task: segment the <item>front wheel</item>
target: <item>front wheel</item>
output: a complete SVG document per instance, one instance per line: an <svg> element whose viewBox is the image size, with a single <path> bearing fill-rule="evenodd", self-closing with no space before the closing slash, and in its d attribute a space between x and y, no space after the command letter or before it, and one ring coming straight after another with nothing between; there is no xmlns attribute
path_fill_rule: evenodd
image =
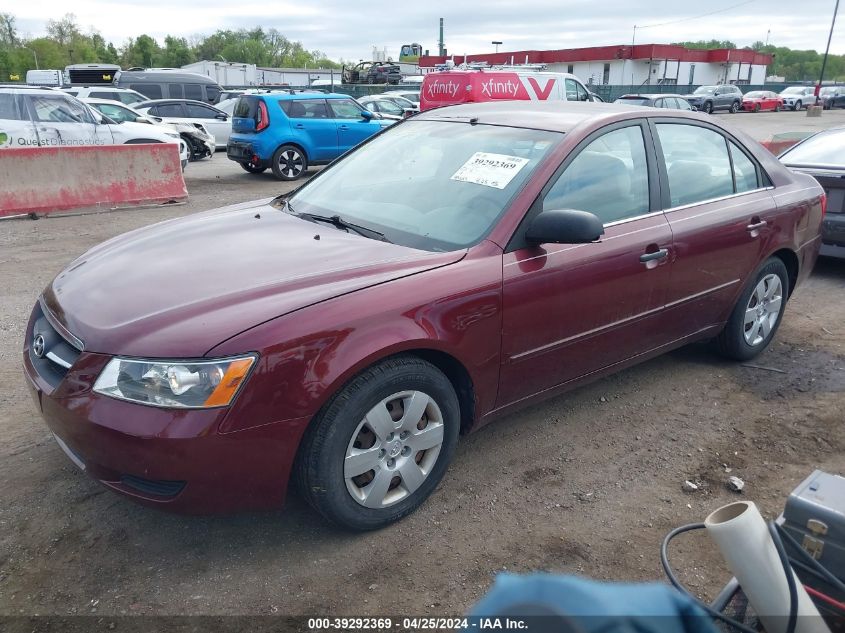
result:
<svg viewBox="0 0 845 633"><path fill-rule="evenodd" d="M799 111L802 109L803 105L801 101L800 100L796 102L793 108L794 111Z"/></svg>
<svg viewBox="0 0 845 633"><path fill-rule="evenodd" d="M713 106L711 102L705 102L702 108L702 111L706 114L711 114L713 110Z"/></svg>
<svg viewBox="0 0 845 633"><path fill-rule="evenodd" d="M272 163L272 170L275 177L280 180L289 181L295 180L302 176L307 169L308 165L307 158L301 149L293 145L284 145L277 149L273 156Z"/></svg>
<svg viewBox="0 0 845 633"><path fill-rule="evenodd" d="M725 327L716 340L719 351L724 355L735 360L745 361L754 358L768 346L779 327L789 292L789 280L787 270L782 260L774 257L768 259L752 278L751 282L741 295L731 314Z"/></svg>
<svg viewBox="0 0 845 633"><path fill-rule="evenodd" d="M740 107L740 103L736 101L734 101L731 105L729 109L730 114L736 114L738 111Z"/></svg>
<svg viewBox="0 0 845 633"><path fill-rule="evenodd" d="M774 112L780 112L781 108L781 106L779 103L774 106Z"/></svg>
<svg viewBox="0 0 845 633"><path fill-rule="evenodd" d="M760 104L759 103L754 105L754 112L756 113L760 112L761 108Z"/></svg>
<svg viewBox="0 0 845 633"><path fill-rule="evenodd" d="M295 478L300 492L309 504L329 520L353 530L369 530L381 528L413 512L434 490L445 473L457 443L460 421L460 410L457 397L451 383L441 371L426 361L410 356L399 356L384 361L362 372L335 395L312 422L300 446L296 465Z"/></svg>

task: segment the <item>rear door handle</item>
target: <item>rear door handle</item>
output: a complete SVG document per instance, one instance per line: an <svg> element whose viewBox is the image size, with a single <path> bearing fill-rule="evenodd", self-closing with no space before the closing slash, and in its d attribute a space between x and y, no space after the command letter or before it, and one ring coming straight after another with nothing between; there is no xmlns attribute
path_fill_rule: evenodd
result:
<svg viewBox="0 0 845 633"><path fill-rule="evenodd" d="M757 222L754 222L746 226L747 231L753 231L758 230L767 226L767 222L765 221L761 221Z"/></svg>
<svg viewBox="0 0 845 633"><path fill-rule="evenodd" d="M347 130L349 129L347 125L342 125L338 127L340 128L338 129L343 130Z"/></svg>
<svg viewBox="0 0 845 633"><path fill-rule="evenodd" d="M295 127L295 129L305 129L305 126L302 124L297 124L293 127Z"/></svg>
<svg viewBox="0 0 845 633"><path fill-rule="evenodd" d="M663 259L667 257L669 253L668 249L663 248L653 252L645 253L640 256L640 262L645 263L651 261Z"/></svg>

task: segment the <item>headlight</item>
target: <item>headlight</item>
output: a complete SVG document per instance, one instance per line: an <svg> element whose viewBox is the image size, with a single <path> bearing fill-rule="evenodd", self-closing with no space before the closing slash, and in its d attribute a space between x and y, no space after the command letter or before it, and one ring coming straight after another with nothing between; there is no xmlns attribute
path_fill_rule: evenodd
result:
<svg viewBox="0 0 845 633"><path fill-rule="evenodd" d="M174 132L165 132L165 135L176 140L182 139L181 138L181 137L178 133Z"/></svg>
<svg viewBox="0 0 845 633"><path fill-rule="evenodd" d="M255 355L215 360L180 360L168 361L113 358L100 374L94 386L94 391L117 399L162 407L185 408L206 408L226 406L230 404L242 385L255 361Z"/></svg>

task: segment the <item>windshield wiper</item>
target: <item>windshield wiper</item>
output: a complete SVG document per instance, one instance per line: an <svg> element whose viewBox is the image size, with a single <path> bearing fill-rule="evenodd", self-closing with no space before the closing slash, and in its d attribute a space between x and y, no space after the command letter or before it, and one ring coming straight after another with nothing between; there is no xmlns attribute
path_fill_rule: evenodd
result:
<svg viewBox="0 0 845 633"><path fill-rule="evenodd" d="M389 242L388 238L382 233L373 229L346 221L338 215L328 216L330 217L306 213L294 213L299 217L315 222L321 222L333 225L337 228L348 231L352 230L362 236L382 241ZM288 203L288 207L293 213L293 210Z"/></svg>

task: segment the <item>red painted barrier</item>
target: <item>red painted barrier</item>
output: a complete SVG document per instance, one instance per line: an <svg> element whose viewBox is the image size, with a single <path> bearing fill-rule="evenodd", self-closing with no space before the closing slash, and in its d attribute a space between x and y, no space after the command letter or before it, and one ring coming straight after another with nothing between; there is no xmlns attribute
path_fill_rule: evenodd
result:
<svg viewBox="0 0 845 633"><path fill-rule="evenodd" d="M800 139L789 139L791 140L767 141L760 141L760 144L776 156L778 156L787 149L798 143Z"/></svg>
<svg viewBox="0 0 845 633"><path fill-rule="evenodd" d="M43 215L78 209L103 210L126 206L183 201L188 197L176 143L42 148L13 148L0 150L0 217L32 213Z"/></svg>

